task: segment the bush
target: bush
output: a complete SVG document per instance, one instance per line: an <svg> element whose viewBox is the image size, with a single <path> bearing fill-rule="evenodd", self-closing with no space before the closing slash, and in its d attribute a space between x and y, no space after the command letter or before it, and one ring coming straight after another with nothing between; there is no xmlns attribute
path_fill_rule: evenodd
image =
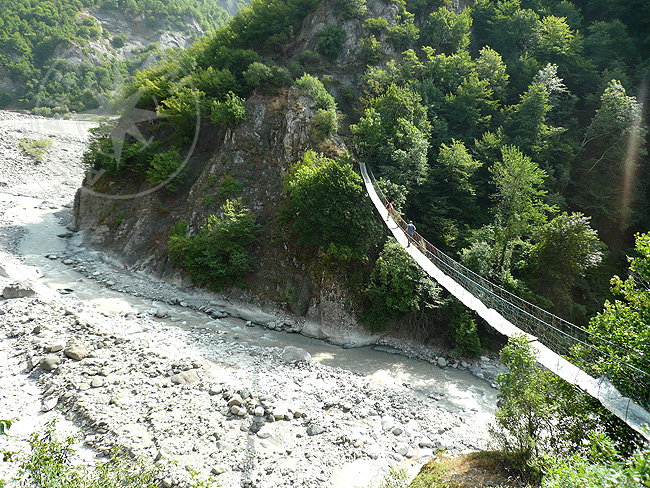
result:
<svg viewBox="0 0 650 488"><path fill-rule="evenodd" d="M300 163L293 166L284 183L284 188L289 198L283 207L283 216L293 220L293 227L301 244L312 247L319 247L329 257L342 262L367 261L369 251L381 233L374 219L373 209L364 189L360 176L354 172L351 164L342 157L335 161L308 150Z"/></svg>
<svg viewBox="0 0 650 488"><path fill-rule="evenodd" d="M368 9L367 10L366 0L338 0L338 11L343 17L348 18L356 18L360 19L364 17L367 13Z"/></svg>
<svg viewBox="0 0 650 488"><path fill-rule="evenodd" d="M509 370L505 373L499 374L496 379L499 389L498 397L500 406L496 413L495 424L490 426L490 433L500 446L522 472L531 474L531 468L540 458L554 437L553 392L551 391L550 372L537 368L534 350L524 335L511 337L501 352L501 361Z"/></svg>
<svg viewBox="0 0 650 488"><path fill-rule="evenodd" d="M372 272L369 285L366 291L366 296L371 301L370 312L365 315L374 331L385 330L389 318L402 314L436 308L441 304L440 297L441 288L427 275L394 238L390 238L385 244Z"/></svg>
<svg viewBox="0 0 650 488"><path fill-rule="evenodd" d="M218 101L214 101L211 110L211 120L215 125L219 125L230 128L234 128L241 123L246 120L246 113L243 99L239 97L232 92L231 92L226 96L226 100L222 102Z"/></svg>
<svg viewBox="0 0 650 488"><path fill-rule="evenodd" d="M342 28L335 26L328 26L318 34L317 46L316 44L318 52L330 61L334 61L338 56L345 40L345 33Z"/></svg>
<svg viewBox="0 0 650 488"><path fill-rule="evenodd" d="M30 436L31 453L21 462L19 477L23 486L38 488L95 488L114 487L118 486L124 488L156 488L157 468L139 459L134 459L115 447L108 461L91 466L86 466L73 464L72 457L74 451L72 446L78 439L73 436L68 437L63 441L58 440L55 429L55 422L49 422L46 426L46 430L42 433L35 433Z"/></svg>
<svg viewBox="0 0 650 488"><path fill-rule="evenodd" d="M388 21L382 17L376 18L369 18L364 22L363 27L373 34L378 35L383 31L388 28Z"/></svg>
<svg viewBox="0 0 650 488"><path fill-rule="evenodd" d="M343 86L341 90L341 97L344 101L348 103L352 103L356 98L356 96L353 90L350 86Z"/></svg>
<svg viewBox="0 0 650 488"><path fill-rule="evenodd" d="M388 36L396 49L404 50L415 45L419 38L419 28L413 23L413 19L409 17L402 22L390 28L389 29Z"/></svg>
<svg viewBox="0 0 650 488"><path fill-rule="evenodd" d="M319 142L334 134L338 131L338 117L336 111L320 109L314 114L311 123L312 138L313 138L315 142Z"/></svg>
<svg viewBox="0 0 650 488"><path fill-rule="evenodd" d="M187 236L188 226L186 222L176 223L172 229L168 241L168 250L170 258L174 264L187 270L192 279L215 290L234 284L240 283L242 277L252 269L253 259L250 250L257 241L260 228L250 211L238 200L228 201L220 208L219 214L209 216L195 235Z"/></svg>
<svg viewBox="0 0 650 488"><path fill-rule="evenodd" d="M118 49L123 47L125 45L128 38L125 34L118 34L111 39L111 43L114 47Z"/></svg>
<svg viewBox="0 0 650 488"><path fill-rule="evenodd" d="M216 190L216 194L219 199L223 200L227 199L232 198L242 193L244 185L241 181L236 179L227 174L219 184Z"/></svg>
<svg viewBox="0 0 650 488"><path fill-rule="evenodd" d="M382 61L383 55L381 44L375 37L376 36L372 35L370 37L360 39L362 51L365 57L368 64L376 64Z"/></svg>
<svg viewBox="0 0 650 488"><path fill-rule="evenodd" d="M19 146L23 152L34 159L38 163L42 162L43 156L46 154L47 150L51 148L53 144L52 140L47 138L43 138L36 140L28 138L24 138L19 141Z"/></svg>
<svg viewBox="0 0 650 488"><path fill-rule="evenodd" d="M164 185L166 190L172 192L178 189L184 182L181 166L183 162L181 158L180 153L175 147L168 151L155 154L151 160L149 167L146 173L146 178L153 186Z"/></svg>
<svg viewBox="0 0 650 488"><path fill-rule="evenodd" d="M336 110L336 103L333 96L329 94L320 80L312 75L304 74L301 78L296 81L296 85L314 100L316 109Z"/></svg>
<svg viewBox="0 0 650 488"><path fill-rule="evenodd" d="M475 357L480 355L482 351L479 337L478 336L476 322L471 316L469 311L464 310L453 318L450 324L451 337L454 344L454 352L462 356L471 357Z"/></svg>
<svg viewBox="0 0 650 488"><path fill-rule="evenodd" d="M187 137L191 135L195 132L200 114L200 107L205 94L195 89L186 86L176 90L172 95L162 101L157 110L158 114L163 117L176 128L177 134L181 137Z"/></svg>

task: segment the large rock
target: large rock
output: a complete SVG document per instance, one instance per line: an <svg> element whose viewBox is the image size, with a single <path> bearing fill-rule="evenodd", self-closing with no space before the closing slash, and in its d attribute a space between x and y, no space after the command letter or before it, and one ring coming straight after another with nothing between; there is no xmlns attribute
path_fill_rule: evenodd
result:
<svg viewBox="0 0 650 488"><path fill-rule="evenodd" d="M286 346L283 351L283 359L285 362L302 361L311 361L311 355L304 349L293 346Z"/></svg>
<svg viewBox="0 0 650 488"><path fill-rule="evenodd" d="M33 283L26 281L20 281L6 286L3 291L3 297L6 299L22 298L27 297L32 297L36 295L36 293L33 287Z"/></svg>
<svg viewBox="0 0 650 488"><path fill-rule="evenodd" d="M59 356L52 354L48 354L41 360L40 365L45 371L53 371L58 367L61 362L61 358Z"/></svg>
<svg viewBox="0 0 650 488"><path fill-rule="evenodd" d="M64 353L66 356L74 360L79 361L87 357L89 352L85 344L78 340L73 340L67 343Z"/></svg>
<svg viewBox="0 0 650 488"><path fill-rule="evenodd" d="M174 384L183 385L187 385L192 384L199 381L198 370L196 369L189 369L191 370L184 371L174 375L171 378L171 382Z"/></svg>

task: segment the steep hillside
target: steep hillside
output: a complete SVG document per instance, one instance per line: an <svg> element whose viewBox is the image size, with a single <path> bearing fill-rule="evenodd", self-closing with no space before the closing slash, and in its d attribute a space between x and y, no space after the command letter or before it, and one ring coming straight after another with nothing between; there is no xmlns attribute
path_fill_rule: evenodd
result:
<svg viewBox="0 0 650 488"><path fill-rule="evenodd" d="M104 112L114 110L114 92L138 70L156 63L169 48L184 49L197 39L223 25L241 6L233 0L211 3L188 0L175 0L165 3L145 1L127 2L86 0L82 2L69 2L61 0L41 2L25 0L16 2L1 1L0 20L0 108L26 108L45 115L103 108Z"/></svg>

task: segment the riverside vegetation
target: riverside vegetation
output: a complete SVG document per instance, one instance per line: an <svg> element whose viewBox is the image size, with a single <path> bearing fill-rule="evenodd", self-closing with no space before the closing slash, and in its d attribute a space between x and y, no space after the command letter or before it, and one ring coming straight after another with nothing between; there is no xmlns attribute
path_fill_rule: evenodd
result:
<svg viewBox="0 0 650 488"><path fill-rule="evenodd" d="M456 9L447 1L315 0L254 0L223 28L138 74L125 90L126 97L143 92L139 107L166 116L145 129L157 141L147 147L127 138L118 167L100 149L111 145L109 127L97 133L85 160L96 170L105 169L112 181L140 181L145 188L171 176L183 163L173 155L189 145L197 108L214 133L227 134L249 123L253 107L246 104L256 96L274 97L296 88L314 101L307 152L286 172L276 224L300 244L297 256L319 255L321 272L346 275L353 308L374 331L411 332L424 341L441 336L461 354L476 354L499 339L420 274L400 248L383 236L351 163L356 157L367 162L397 210L417 222L419 233L472 269L518 295L644 356L648 357L648 315L650 267L647 132L643 111L650 45L647 6L611 0L579 2L551 0L473 0ZM522 375L500 377L502 403L494 435L511 465L542 486L602 486L615 480L634 486L648 485L648 455L637 436L583 394L537 370L523 342L514 340L502 352L503 362ZM196 229L181 221L169 233L169 252L176 263L200 282L216 288L236 283L255 267L255 255L216 245L229 211L225 206ZM623 392L650 385L635 385L604 356L599 362L582 364L594 376L606 375ZM256 243L254 221L246 220L228 242ZM242 216L254 211L244 198L227 202ZM178 65L187 73L179 82L169 80ZM574 349L571 360L581 362L582 350ZM179 188L169 187L165 198L173 199ZM647 362L634 365L649 373Z"/></svg>

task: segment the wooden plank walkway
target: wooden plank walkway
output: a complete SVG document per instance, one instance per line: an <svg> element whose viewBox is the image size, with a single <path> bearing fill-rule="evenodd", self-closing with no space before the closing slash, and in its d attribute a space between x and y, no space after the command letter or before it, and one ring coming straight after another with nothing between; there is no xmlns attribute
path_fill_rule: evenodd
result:
<svg viewBox="0 0 650 488"><path fill-rule="evenodd" d="M408 238L397 223L392 219L376 191L364 164L360 162L361 174L368 193L375 207L397 241L422 268L443 287L466 306L474 311L496 330L506 336L523 335L527 337L537 356L537 361L546 368L598 400L609 411L615 415L648 440L650 440L650 414L642 407L629 398L622 395L609 380L603 377L596 379L551 350L537 340L537 338L521 330L492 308L488 308L477 298L434 265L415 244L408 245Z"/></svg>

